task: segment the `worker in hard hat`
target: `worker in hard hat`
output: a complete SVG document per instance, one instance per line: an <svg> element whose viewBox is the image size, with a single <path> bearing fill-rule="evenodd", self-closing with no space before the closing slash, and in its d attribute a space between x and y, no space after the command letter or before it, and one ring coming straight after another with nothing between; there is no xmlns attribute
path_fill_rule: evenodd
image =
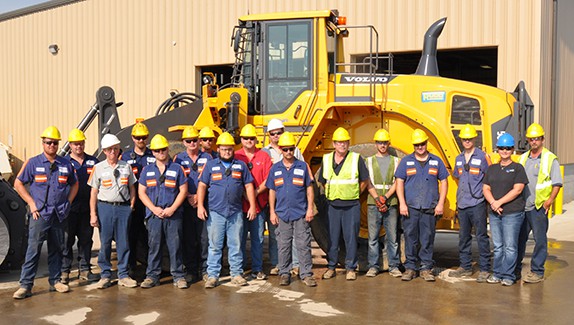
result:
<svg viewBox="0 0 574 325"><path fill-rule="evenodd" d="M281 120L275 118L270 120L267 126L267 131L269 138L269 144L261 150L266 152L270 155L272 163L275 164L283 159L283 153L278 143L280 136L285 132L285 128ZM271 266L270 275L279 275L278 260L278 247L275 232L276 227L271 223L267 215L266 221L269 232L268 249ZM292 275L297 276L299 272L299 264L296 249L293 243L292 252L292 266L293 264ZM295 146L295 151L294 155L297 160L304 161L304 159L299 148Z"/></svg>
<svg viewBox="0 0 574 325"><path fill-rule="evenodd" d="M543 281L545 269L544 265L548 254L547 232L549 224L548 217L548 212L552 205L563 184L562 176L560 171L559 162L555 154L550 151L544 146L545 136L544 130L540 124L534 123L527 128L526 137L530 146L530 150L520 156L520 163L524 166L529 182L525 190L526 199L525 210L525 217L519 238L517 268L516 272L517 276L521 275L523 259L529 234L532 230L535 243L530 264L530 271L524 279L524 283L537 283Z"/></svg>
<svg viewBox="0 0 574 325"><path fill-rule="evenodd" d="M347 280L356 280L356 270L358 261L357 252L357 243L360 226L360 193L370 184L368 171L364 162L358 153L349 151L350 135L345 128L339 127L334 132L332 138L335 150L323 156L322 164L318 173L318 181L325 185L325 193L328 203L327 216L328 214L330 240L327 254L328 264L328 270L322 275L323 279L330 279L336 275L335 268L338 262L339 248L339 239L342 231L346 249L345 267Z"/></svg>
<svg viewBox="0 0 574 325"><path fill-rule="evenodd" d="M67 243L63 253L61 282L67 284L69 281L71 269L74 260L73 251L73 247L77 236L77 245L79 268L79 280L84 281L94 281L100 278L91 272L91 266L90 261L93 242L93 228L90 224L90 216L89 202L91 189L87 183L94 166L100 161L95 157L85 153L85 135L80 129L74 129L69 133L68 142L70 146L70 153L64 157L70 161L75 171L79 186L78 193L72 204L67 223Z"/></svg>
<svg viewBox="0 0 574 325"><path fill-rule="evenodd" d="M217 158L218 152L214 151L214 147L213 145L216 139L216 137L213 131L210 127L206 126L200 130L199 134L199 138L201 147L201 151L206 153L212 156L212 158Z"/></svg>
<svg viewBox="0 0 574 325"><path fill-rule="evenodd" d="M249 232L252 267L251 268L252 278L259 280L264 280L268 277L263 271L263 253L264 231L264 224L268 211L268 191L265 182L268 176L272 164L270 156L262 150L256 148L257 136L255 127L251 124L246 124L241 130L240 135L242 148L235 152L235 158L244 162L247 166L253 178L253 185L255 189L256 203L256 210L257 216L252 220L244 219L244 228L242 240L242 250L244 258L244 268L246 268L246 244ZM250 206L248 201L244 197L243 204L243 211L245 215L248 211Z"/></svg>
<svg viewBox="0 0 574 325"><path fill-rule="evenodd" d="M171 272L174 286L180 289L188 288L183 264L181 239L183 238L183 203L186 199L188 192L188 184L183 167L177 163L171 161L169 154L169 144L166 138L157 133L150 142L150 147L156 159L155 163L144 167L139 180L139 197L146 208L146 225L148 232L148 242L149 248L145 281L140 284L140 288L151 288L158 285L161 273L162 249L162 241L165 241L169 254Z"/></svg>
<svg viewBox="0 0 574 325"><path fill-rule="evenodd" d="M514 138L508 133L503 133L497 140L496 144L500 159L499 163L491 165L487 170L484 180L483 191L485 199L489 206L489 221L493 244L493 273L488 277L487 282L493 284L501 284L505 286L512 286L516 280L515 270L518 254L518 240L521 227L524 220L525 197L522 192L529 181L522 165L512 161L511 157L515 146Z"/></svg>
<svg viewBox="0 0 574 325"><path fill-rule="evenodd" d="M197 188L200 175L207 161L212 160L212 156L200 150L199 134L194 126L187 126L182 133L182 141L186 150L180 153L176 156L174 161L183 167L187 177L188 189L187 199L184 202L183 207L184 211L183 226L183 231L184 235L182 239L183 253L183 262L186 269L189 282L194 282L200 279L207 280L207 270L208 240L206 223L197 217Z"/></svg>
<svg viewBox="0 0 574 325"><path fill-rule="evenodd" d="M99 228L101 248L98 257L98 264L101 270L101 277L96 287L103 290L111 285L111 266L112 239L116 242L118 285L131 288L137 287L137 282L129 276L129 265L130 251L128 236L131 219L130 216L136 200L136 192L135 185L137 181L131 166L126 162L119 159L120 153L120 140L114 134L107 134L102 137L101 147L106 159L95 165L87 183L91 186L90 207L90 226Z"/></svg>
<svg viewBox="0 0 574 325"><path fill-rule="evenodd" d="M429 138L423 130L415 129L412 134L411 139L414 149L413 153L402 158L395 173L397 187L396 191L399 202L400 211L405 240L406 269L402 276L402 281L409 281L416 277L417 264L420 260L420 276L427 282L436 281L432 271L434 266L433 253L436 220L443 214L445 201L448 188L447 178L449 175L444 163L439 157L429 152L427 147Z"/></svg>
<svg viewBox="0 0 574 325"><path fill-rule="evenodd" d="M61 139L60 131L52 125L44 130L41 135L43 152L25 162L14 182L14 187L20 196L28 205L30 212L28 216L28 245L19 283L20 287L12 296L16 299L21 299L31 296L43 243L47 239L48 250L49 278L50 291L55 291L63 293L69 291L69 286L61 282L62 251L66 244L65 235L67 220L71 205L78 191L78 183L72 166L69 161L57 155L58 146ZM29 190L25 187L29 184Z"/></svg>
<svg viewBox="0 0 574 325"><path fill-rule="evenodd" d="M280 137L278 143L283 153L283 159L272 166L265 184L269 189L270 217L271 222L278 227L277 235L279 250L279 265L280 285L290 285L291 279L293 244L295 246L299 256L300 268L299 276L305 285L312 287L318 285L312 273L311 232L309 224L313 219L314 215L313 207L314 199L313 178L309 166L302 160L296 159L294 155L296 146L295 138L290 132L285 132Z"/></svg>
<svg viewBox="0 0 574 325"><path fill-rule="evenodd" d="M234 149L235 141L231 134L225 132L220 135L217 141L219 157L207 162L200 176L197 194L198 206L198 217L207 222L209 242L209 248L207 264L208 279L205 283L205 288L213 288L217 286L221 269L222 252L225 238L228 249L228 259L230 266L231 284L240 286L247 285L247 281L243 277L243 255L241 251L241 240L243 232L243 225L242 198L244 191L249 201L250 207L246 218L253 221L257 215L256 210L255 192L253 184L253 178L247 166L244 162L234 158Z"/></svg>
<svg viewBox="0 0 574 325"><path fill-rule="evenodd" d="M376 154L367 158L366 163L369 173L371 183L374 187L377 194L377 200L369 195L367 200L368 208L368 231L369 235L368 244L368 270L366 274L367 277L375 277L380 271L380 255L379 238L382 225L385 230L385 240L389 269L389 274L393 277L401 277L402 273L399 268L400 264L399 239L398 200L395 195L396 187L394 173L399 164L400 160L397 156L392 156L389 152L391 138L389 132L384 129L380 129L375 134L373 138L377 150Z"/></svg>
<svg viewBox="0 0 574 325"><path fill-rule="evenodd" d="M475 142L478 136L476 129L471 124L466 124L459 133L463 150L455 159L455 167L453 171L453 177L458 179L457 196L457 206L459 225L459 254L460 266L455 270L449 271L449 276L457 278L472 275L472 230L474 226L479 253L479 273L476 282L483 283L489 278L491 267L491 261L490 241L487 230L487 223L486 204L483 194L483 180L487 169L491 162L489 156L483 151L475 146Z"/></svg>
<svg viewBox="0 0 574 325"><path fill-rule="evenodd" d="M140 176L141 170L146 166L155 163L155 158L150 149L147 148L147 140L149 136L149 131L146 125L141 122L137 122L132 128L131 134L134 147L122 153L121 160L127 162L131 167L137 180ZM132 215L132 219L129 230L130 258L129 262L130 272L133 276L137 265L136 259L138 254L137 251L142 242L147 245L147 231L144 224L145 212L145 207L137 197L138 189L137 181L135 185L136 193L136 201Z"/></svg>

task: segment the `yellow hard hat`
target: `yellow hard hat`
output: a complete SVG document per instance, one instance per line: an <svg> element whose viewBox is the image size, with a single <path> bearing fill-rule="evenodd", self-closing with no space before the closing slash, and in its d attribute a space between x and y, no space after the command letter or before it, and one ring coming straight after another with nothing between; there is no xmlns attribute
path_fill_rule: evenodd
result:
<svg viewBox="0 0 574 325"><path fill-rule="evenodd" d="M200 138L215 138L215 135L213 131L207 126L205 127L204 127L200 130L199 135Z"/></svg>
<svg viewBox="0 0 574 325"><path fill-rule="evenodd" d="M424 131L419 129L415 129L412 134L412 144L419 144L424 142L428 140L428 136L427 135Z"/></svg>
<svg viewBox="0 0 574 325"><path fill-rule="evenodd" d="M41 137L42 138L48 138L56 140L61 140L61 135L59 130L54 126L49 126L42 132Z"/></svg>
<svg viewBox="0 0 574 325"><path fill-rule="evenodd" d="M71 131L70 132L68 138L68 142L76 142L85 141L86 139L85 134L80 130L76 128Z"/></svg>
<svg viewBox="0 0 574 325"><path fill-rule="evenodd" d="M182 133L182 139L187 139L198 138L199 136L199 134L197 130L194 126L189 126L185 127Z"/></svg>
<svg viewBox="0 0 574 325"><path fill-rule="evenodd" d="M227 132L225 132L221 134L217 140L217 145L225 145L234 146L235 144L235 142L233 136Z"/></svg>
<svg viewBox="0 0 574 325"><path fill-rule="evenodd" d="M459 137L462 139L470 139L474 138L478 136L476 129L471 125L469 124L465 124L467 125L464 125L459 134Z"/></svg>
<svg viewBox="0 0 574 325"><path fill-rule="evenodd" d="M257 136L255 127L251 124L246 124L241 130L240 137L255 137Z"/></svg>
<svg viewBox="0 0 574 325"><path fill-rule="evenodd" d="M533 123L527 128L526 135L527 138L532 138L541 137L545 135L544 129L543 128L540 124L536 123Z"/></svg>
<svg viewBox="0 0 574 325"><path fill-rule="evenodd" d="M148 147L152 150L156 150L166 148L169 146L169 142L167 140L163 135L157 134L155 134L150 143L150 147Z"/></svg>
<svg viewBox="0 0 574 325"><path fill-rule="evenodd" d="M347 130L341 127L339 127L334 131L332 140L335 141L346 141L350 140L350 136Z"/></svg>
<svg viewBox="0 0 574 325"><path fill-rule="evenodd" d="M138 122L133 126L131 134L133 136L147 136L149 135L149 131L146 125L140 122Z"/></svg>
<svg viewBox="0 0 574 325"><path fill-rule="evenodd" d="M296 145L296 141L295 138L292 133L288 132L284 132L280 137L278 142L278 146L283 147L291 147Z"/></svg>
<svg viewBox="0 0 574 325"><path fill-rule="evenodd" d="M379 129L375 134L373 140L376 141L390 141L390 136L387 130L383 129Z"/></svg>

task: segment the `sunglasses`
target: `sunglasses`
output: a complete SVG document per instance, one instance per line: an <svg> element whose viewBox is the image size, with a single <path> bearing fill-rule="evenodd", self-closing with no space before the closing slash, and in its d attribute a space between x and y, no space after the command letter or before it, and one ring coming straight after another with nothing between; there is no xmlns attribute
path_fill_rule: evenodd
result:
<svg viewBox="0 0 574 325"><path fill-rule="evenodd" d="M513 151L514 147L498 147L498 150Z"/></svg>
<svg viewBox="0 0 574 325"><path fill-rule="evenodd" d="M163 148L159 149L156 149L152 150L152 152L157 153L163 152L167 150L167 148Z"/></svg>
<svg viewBox="0 0 574 325"><path fill-rule="evenodd" d="M387 141L376 141L376 144L379 145L387 145L390 143Z"/></svg>
<svg viewBox="0 0 574 325"><path fill-rule="evenodd" d="M194 143L198 142L198 139L196 138L194 139L185 139L184 141L189 144L193 142Z"/></svg>
<svg viewBox="0 0 574 325"><path fill-rule="evenodd" d="M255 137L242 137L243 140L250 141L254 141L255 139Z"/></svg>
<svg viewBox="0 0 574 325"><path fill-rule="evenodd" d="M270 136L275 136L280 135L284 133L283 131L277 131L275 132L269 132Z"/></svg>
<svg viewBox="0 0 574 325"><path fill-rule="evenodd" d="M472 141L472 139L461 139L462 142L468 142Z"/></svg>
<svg viewBox="0 0 574 325"><path fill-rule="evenodd" d="M212 142L213 140L213 138L202 138L201 141L206 142Z"/></svg>
<svg viewBox="0 0 574 325"><path fill-rule="evenodd" d="M295 151L295 147L285 147L280 149L284 152L293 152Z"/></svg>
<svg viewBox="0 0 574 325"><path fill-rule="evenodd" d="M148 137L146 136L135 136L132 138L138 141L143 141L147 140Z"/></svg>
<svg viewBox="0 0 574 325"><path fill-rule="evenodd" d="M425 142L417 144L414 144L414 147L422 147L427 145L427 144L426 140Z"/></svg>
<svg viewBox="0 0 574 325"><path fill-rule="evenodd" d="M535 137L533 138L528 138L528 140L529 142L540 141L542 140L542 137Z"/></svg>
<svg viewBox="0 0 574 325"><path fill-rule="evenodd" d="M59 141L43 141L43 143L49 146L52 145L57 146L59 145Z"/></svg>

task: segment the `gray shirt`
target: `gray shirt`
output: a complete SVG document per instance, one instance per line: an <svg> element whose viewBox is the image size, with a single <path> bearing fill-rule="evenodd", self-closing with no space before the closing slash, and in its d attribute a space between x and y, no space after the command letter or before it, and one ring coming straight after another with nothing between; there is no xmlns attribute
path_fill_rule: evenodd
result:
<svg viewBox="0 0 574 325"><path fill-rule="evenodd" d="M387 176L387 172L390 164L390 155L386 155L381 157L379 156L375 156L377 160L377 162L379 166L380 172L383 177L385 177Z"/></svg>
<svg viewBox="0 0 574 325"><path fill-rule="evenodd" d="M119 160L114 169L110 166L107 160L103 160L94 166L91 176L88 181L88 185L94 188L98 189L97 199L102 201L111 202L124 202L130 200L130 193L129 186L137 182L132 170L131 166L124 161Z"/></svg>
<svg viewBox="0 0 574 325"><path fill-rule="evenodd" d="M525 170L529 181L527 185L524 190L525 195L526 199L525 211L531 211L535 209L536 186L538 178L540 168L541 154L536 158L528 157L525 164ZM560 171L558 159L554 159L552 163L550 175L552 184L552 186L562 186L563 182L562 177Z"/></svg>

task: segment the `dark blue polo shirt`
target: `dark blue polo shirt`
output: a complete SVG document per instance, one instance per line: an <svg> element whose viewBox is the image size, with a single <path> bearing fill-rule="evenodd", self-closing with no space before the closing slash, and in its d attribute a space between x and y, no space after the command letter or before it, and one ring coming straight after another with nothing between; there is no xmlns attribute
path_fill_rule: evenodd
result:
<svg viewBox="0 0 574 325"><path fill-rule="evenodd" d="M155 158L152 153L150 149L146 148L144 155L139 155L135 152L133 148L122 154L121 159L129 164L132 168L132 170L136 178L139 179L141 172L144 166L150 165L155 163Z"/></svg>
<svg viewBox="0 0 574 325"><path fill-rule="evenodd" d="M459 179L457 191L457 207L462 209L472 207L484 201L483 190L483 180L489 165L489 159L483 151L477 148L476 147L467 164L465 159L464 152L458 155L455 160L455 167L453 173L453 177Z"/></svg>
<svg viewBox="0 0 574 325"><path fill-rule="evenodd" d="M74 168L79 186L78 193L74 200L72 204L71 211L77 212L82 211L90 211L89 203L91 188L87 183L89 177L92 172L93 168L99 161L96 157L86 154L85 154L83 162L81 163L74 159L69 154L64 157L71 163Z"/></svg>
<svg viewBox="0 0 574 325"><path fill-rule="evenodd" d="M179 164L184 168L185 173L187 177L188 189L189 194L197 194L197 187L199 180L199 176L203 170L204 167L207 161L214 159L209 154L199 151L198 156L196 161L193 161L191 157L190 157L185 150L177 155L174 161Z"/></svg>
<svg viewBox="0 0 574 325"><path fill-rule="evenodd" d="M271 190L276 191L276 197L275 210L279 218L286 222L293 221L305 217L308 206L307 197L307 187L313 183L308 165L304 162L296 159L288 171L282 160L274 164L271 168L265 185Z"/></svg>
<svg viewBox="0 0 574 325"><path fill-rule="evenodd" d="M184 169L178 163L170 162L166 167L163 176L156 164L148 165L143 168L141 175L138 182L146 187L146 193L154 205L163 208L170 207L174 202L179 193L179 187L187 181L185 175ZM146 207L146 218L153 216L153 212ZM179 206L174 215L183 213L183 205Z"/></svg>

